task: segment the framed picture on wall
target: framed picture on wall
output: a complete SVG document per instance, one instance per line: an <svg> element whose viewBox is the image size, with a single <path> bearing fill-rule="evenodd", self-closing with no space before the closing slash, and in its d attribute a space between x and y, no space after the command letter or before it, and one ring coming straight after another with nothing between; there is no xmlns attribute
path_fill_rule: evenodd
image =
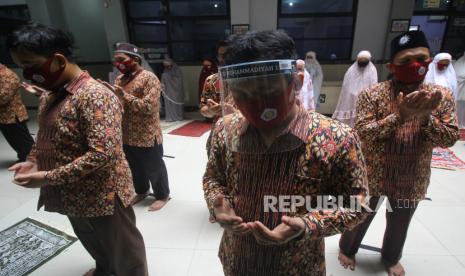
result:
<svg viewBox="0 0 465 276"><path fill-rule="evenodd" d="M405 32L409 31L410 24L410 20L408 19L393 19L392 21L391 28L391 32Z"/></svg>
<svg viewBox="0 0 465 276"><path fill-rule="evenodd" d="M233 24L231 27L231 33L234 34L245 34L250 29L250 25L248 24Z"/></svg>

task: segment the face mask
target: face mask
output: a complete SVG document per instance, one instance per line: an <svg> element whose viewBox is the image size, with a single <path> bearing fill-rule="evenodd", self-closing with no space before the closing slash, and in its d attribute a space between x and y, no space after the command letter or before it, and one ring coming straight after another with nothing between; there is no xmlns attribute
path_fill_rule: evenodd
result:
<svg viewBox="0 0 465 276"><path fill-rule="evenodd" d="M366 67L369 63L369 61L360 61L356 63L358 64L358 66L362 68Z"/></svg>
<svg viewBox="0 0 465 276"><path fill-rule="evenodd" d="M244 116L254 127L264 129L269 129L274 127L280 124L286 118L290 111L293 105L295 100L294 98L290 98L292 90L292 86L290 86L286 93L282 93L276 97L263 99L243 101L235 101L238 108Z"/></svg>
<svg viewBox="0 0 465 276"><path fill-rule="evenodd" d="M422 62L414 61L404 65L393 65L394 67L394 73L395 79L401 82L406 83L415 83L423 81L425 77L428 70L428 66L430 62Z"/></svg>
<svg viewBox="0 0 465 276"><path fill-rule="evenodd" d="M447 69L448 65L446 64L439 64L438 62L437 67L439 71L445 71L443 70Z"/></svg>
<svg viewBox="0 0 465 276"><path fill-rule="evenodd" d="M135 70L136 64L133 59L129 58L121 62L119 61L115 62L115 65L118 70L123 74L127 74L131 73Z"/></svg>
<svg viewBox="0 0 465 276"><path fill-rule="evenodd" d="M43 64L38 68L25 68L23 71L23 77L27 80L31 81L35 85L39 86L46 89L51 89L53 84L55 84L62 74L65 68L65 65L58 70L54 72L50 71L51 67L54 57L52 56Z"/></svg>

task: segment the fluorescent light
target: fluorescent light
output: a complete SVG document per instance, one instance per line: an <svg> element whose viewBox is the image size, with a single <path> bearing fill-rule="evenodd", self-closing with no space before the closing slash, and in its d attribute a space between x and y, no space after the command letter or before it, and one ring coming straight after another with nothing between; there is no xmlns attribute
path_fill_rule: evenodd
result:
<svg viewBox="0 0 465 276"><path fill-rule="evenodd" d="M290 2L289 5L290 6L292 7L294 3L292 2Z"/></svg>

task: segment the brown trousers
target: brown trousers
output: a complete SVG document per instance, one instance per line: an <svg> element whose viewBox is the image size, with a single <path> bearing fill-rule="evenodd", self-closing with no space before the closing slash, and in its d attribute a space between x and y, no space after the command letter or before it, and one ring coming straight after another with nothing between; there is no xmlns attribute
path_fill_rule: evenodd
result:
<svg viewBox="0 0 465 276"><path fill-rule="evenodd" d="M115 207L114 214L110 216L92 217L87 218L83 217L68 217L71 223L75 233L85 248L96 262L96 269L93 276L107 276L111 275L122 276L144 276L148 275L145 247L142 235L137 228L135 214L132 206L125 208L118 198L115 202Z"/></svg>
<svg viewBox="0 0 465 276"><path fill-rule="evenodd" d="M387 266L391 266L400 261L408 230L411 220L418 204L418 201L409 201L399 200L388 198L389 202L392 208L392 212L386 211L386 227L381 252L383 260ZM353 257L357 253L361 243L372 221L377 212L373 212L367 217L365 221L354 228L354 229L345 231L340 238L339 245L341 252L347 256ZM375 210L380 198L378 197L372 197L370 200L370 209Z"/></svg>

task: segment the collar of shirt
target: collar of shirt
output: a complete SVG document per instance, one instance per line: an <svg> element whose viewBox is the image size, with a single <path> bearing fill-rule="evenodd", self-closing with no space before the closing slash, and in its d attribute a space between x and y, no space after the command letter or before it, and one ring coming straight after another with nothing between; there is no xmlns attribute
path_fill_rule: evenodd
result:
<svg viewBox="0 0 465 276"><path fill-rule="evenodd" d="M84 84L91 78L88 72L89 71L83 71L80 75L68 83L63 87L68 93L73 94Z"/></svg>

